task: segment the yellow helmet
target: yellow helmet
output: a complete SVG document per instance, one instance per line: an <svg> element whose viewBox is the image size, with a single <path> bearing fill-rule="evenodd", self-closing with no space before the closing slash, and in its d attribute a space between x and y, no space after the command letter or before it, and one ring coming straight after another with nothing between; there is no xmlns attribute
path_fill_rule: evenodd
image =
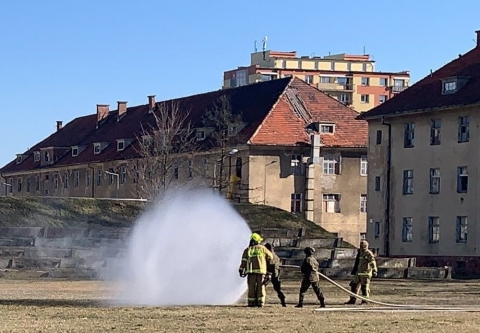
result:
<svg viewBox="0 0 480 333"><path fill-rule="evenodd" d="M249 238L252 240L256 242L260 243L264 240L263 239L258 233L252 233L251 237Z"/></svg>

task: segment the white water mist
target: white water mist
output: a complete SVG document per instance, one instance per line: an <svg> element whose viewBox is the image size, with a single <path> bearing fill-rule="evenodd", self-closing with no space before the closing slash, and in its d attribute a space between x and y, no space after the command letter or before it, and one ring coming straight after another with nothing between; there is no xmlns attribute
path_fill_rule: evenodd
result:
<svg viewBox="0 0 480 333"><path fill-rule="evenodd" d="M250 229L244 220L227 201L210 191L190 191L169 193L166 198L160 201L150 210L140 217L133 229L129 242L127 255L123 262L122 269L119 273L122 287L115 297L115 304L161 306L186 305L226 305L236 303L246 290L246 281L238 276L238 272L242 251L248 244Z"/></svg>

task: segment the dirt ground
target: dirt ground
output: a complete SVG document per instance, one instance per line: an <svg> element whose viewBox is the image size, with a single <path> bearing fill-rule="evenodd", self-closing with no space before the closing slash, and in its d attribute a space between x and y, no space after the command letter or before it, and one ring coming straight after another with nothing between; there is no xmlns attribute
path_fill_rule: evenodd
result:
<svg viewBox="0 0 480 333"><path fill-rule="evenodd" d="M297 300L299 282L286 282L284 288L287 295L288 308L281 307L270 286L268 288L268 305L264 308L245 308L243 298L237 306L218 306L159 308L148 308L144 307L132 308L110 307L105 304L113 287L102 282L82 281L62 281L12 280L0 279L0 311L1 317L0 332L151 332L332 332L423 332L480 332L480 313L444 313L440 312L394 313L315 312L316 304L312 291L309 291L306 306L302 309L293 308ZM480 292L480 281L452 282L386 281L376 280L372 286L372 299L392 303L411 304L464 305L477 306ZM347 300L348 296L327 282L323 282L328 307L347 307L342 303ZM338 281L344 286L348 285L348 281Z"/></svg>

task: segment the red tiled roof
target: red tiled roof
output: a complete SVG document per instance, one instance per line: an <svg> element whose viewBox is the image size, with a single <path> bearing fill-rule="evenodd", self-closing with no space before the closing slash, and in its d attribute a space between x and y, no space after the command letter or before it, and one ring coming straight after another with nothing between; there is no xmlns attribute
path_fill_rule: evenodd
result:
<svg viewBox="0 0 480 333"><path fill-rule="evenodd" d="M291 83L286 89L292 89L298 93L311 115L311 122L323 122L335 124L335 134L322 134L321 137L322 144L331 147L366 147L368 135L368 127L365 121L356 119L358 113L338 101L306 83L298 78L294 78ZM306 144L310 143L310 139L305 129L308 123L296 115L285 93L284 93L250 140L250 144L285 145Z"/></svg>
<svg viewBox="0 0 480 333"><path fill-rule="evenodd" d="M472 50L447 64L430 75L427 76L398 95L373 109L360 115L359 118L364 119L415 112L421 112L457 106L470 105L480 103L480 45ZM442 80L451 77L469 77L468 82L456 92L451 94L442 95Z"/></svg>
<svg viewBox="0 0 480 333"><path fill-rule="evenodd" d="M367 140L367 125L365 121L355 119L357 113L313 87L298 79L284 78L240 87L222 90L171 100L177 102L180 110L189 110L190 120L194 127L203 127L202 118L206 110L211 109L219 97L226 95L229 99L233 113L240 114L247 125L238 135L243 144L293 145L310 143L304 127L309 124L294 113L292 106L285 95L286 89L296 89L312 115L312 121L336 122L336 134L323 135L322 141L329 146L365 147ZM148 104L128 108L126 115L117 122L117 110L111 111L106 119L96 129L97 114L76 118L54 133L24 153L29 156L19 164L14 160L2 168L0 172L9 173L72 165L128 159L136 157L135 143L129 145L122 151L117 151L116 139L133 139L142 133L142 124L153 123L153 115L149 113ZM64 147L69 148L73 146L85 146L86 148L74 157L69 150L52 165L41 167L39 162L34 162L33 152L49 147ZM110 143L100 154L94 154L93 143L104 142Z"/></svg>

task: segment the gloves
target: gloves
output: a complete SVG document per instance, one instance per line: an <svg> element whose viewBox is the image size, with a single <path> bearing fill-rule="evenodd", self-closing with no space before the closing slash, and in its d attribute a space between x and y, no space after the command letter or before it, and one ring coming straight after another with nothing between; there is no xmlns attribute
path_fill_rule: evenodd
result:
<svg viewBox="0 0 480 333"><path fill-rule="evenodd" d="M263 284L266 285L271 281L271 274L267 274L264 279Z"/></svg>
<svg viewBox="0 0 480 333"><path fill-rule="evenodd" d="M373 271L372 276L372 277L376 278L378 274L377 271Z"/></svg>
<svg viewBox="0 0 480 333"><path fill-rule="evenodd" d="M244 270L240 269L239 271L239 275L241 278L245 278L246 274L245 275Z"/></svg>

